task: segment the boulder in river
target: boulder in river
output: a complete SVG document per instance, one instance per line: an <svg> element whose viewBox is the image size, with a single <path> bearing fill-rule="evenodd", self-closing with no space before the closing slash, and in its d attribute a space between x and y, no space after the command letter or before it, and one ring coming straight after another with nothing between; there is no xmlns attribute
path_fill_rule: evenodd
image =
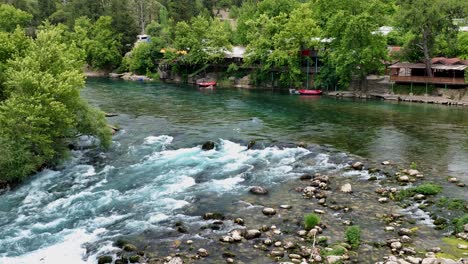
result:
<svg viewBox="0 0 468 264"><path fill-rule="evenodd" d="M203 215L203 219L206 220L224 220L225 218L223 214L215 212L208 212Z"/></svg>
<svg viewBox="0 0 468 264"><path fill-rule="evenodd" d="M207 257L209 254L207 250L203 248L200 248L197 252L199 256L203 257Z"/></svg>
<svg viewBox="0 0 468 264"><path fill-rule="evenodd" d="M263 214L269 216L275 215L276 214L276 210L273 208L264 208L262 211Z"/></svg>
<svg viewBox="0 0 468 264"><path fill-rule="evenodd" d="M247 239L252 239L257 238L261 236L261 232L259 230L255 229L249 229L251 230L247 230L244 236Z"/></svg>
<svg viewBox="0 0 468 264"><path fill-rule="evenodd" d="M266 188L259 186L255 186L249 189L250 193L258 195L264 195L268 194L268 190Z"/></svg>
<svg viewBox="0 0 468 264"><path fill-rule="evenodd" d="M359 162L356 162L352 164L352 168L356 170L362 170L364 166L364 164L358 161Z"/></svg>
<svg viewBox="0 0 468 264"><path fill-rule="evenodd" d="M103 264L112 263L113 259L112 256L102 256L98 258L98 264Z"/></svg>
<svg viewBox="0 0 468 264"><path fill-rule="evenodd" d="M205 150L206 151L214 149L215 145L215 143L211 141L209 141L205 142L202 146L202 150Z"/></svg>
<svg viewBox="0 0 468 264"><path fill-rule="evenodd" d="M352 188L351 184L347 183L342 186L341 187L341 192L346 193L352 193L353 191L352 192Z"/></svg>
<svg viewBox="0 0 468 264"><path fill-rule="evenodd" d="M248 150L252 148L256 143L256 142L252 140L252 141L249 142L247 146L247 148Z"/></svg>

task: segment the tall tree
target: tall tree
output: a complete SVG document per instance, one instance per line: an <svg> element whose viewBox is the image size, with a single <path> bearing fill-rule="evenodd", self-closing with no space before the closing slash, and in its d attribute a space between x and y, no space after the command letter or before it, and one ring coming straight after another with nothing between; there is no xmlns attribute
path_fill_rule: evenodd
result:
<svg viewBox="0 0 468 264"><path fill-rule="evenodd" d="M458 28L453 21L454 18L462 18L466 16L464 13L468 4L466 1L446 0L435 0L431 1L421 0L399 0L398 24L403 30L411 33L413 37L414 48L420 49L423 54L423 59L426 66L426 71L428 76L432 78L433 74L431 67L431 59L434 54L435 43L438 35L443 34L448 38L457 38L456 32Z"/></svg>
<svg viewBox="0 0 468 264"><path fill-rule="evenodd" d="M33 16L30 14L21 10L17 9L11 5L7 4L0 4L0 31L13 32L17 26L24 27L30 23Z"/></svg>
<svg viewBox="0 0 468 264"><path fill-rule="evenodd" d="M99 136L103 146L108 146L110 142L110 132L106 125L103 113L92 108L80 97L80 90L84 85L84 77L81 69L83 64L80 50L75 46L65 42L63 29L49 28L39 32L36 39L29 46L24 55L16 57L8 63L6 71L7 78L5 93L7 99L0 104L0 148L8 152L0 158L0 174L2 179L12 180L22 178L46 165L51 165L58 161L67 151L67 140L80 133Z"/></svg>

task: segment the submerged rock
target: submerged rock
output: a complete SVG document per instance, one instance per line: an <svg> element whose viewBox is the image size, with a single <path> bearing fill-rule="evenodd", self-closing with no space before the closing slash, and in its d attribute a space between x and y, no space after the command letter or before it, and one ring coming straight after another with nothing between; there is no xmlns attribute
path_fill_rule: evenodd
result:
<svg viewBox="0 0 468 264"><path fill-rule="evenodd" d="M175 257L173 258L168 262L164 263L167 264L183 264L183 260L179 257Z"/></svg>
<svg viewBox="0 0 468 264"><path fill-rule="evenodd" d="M209 151L207 150L211 150L215 148L215 143L211 141L209 141L205 142L202 146L202 150Z"/></svg>
<svg viewBox="0 0 468 264"><path fill-rule="evenodd" d="M251 230L247 230L244 236L247 239L252 239L257 238L261 236L261 232L259 230L255 229L249 229Z"/></svg>
<svg viewBox="0 0 468 264"><path fill-rule="evenodd" d="M276 214L276 210L273 208L264 208L262 211L264 215L271 216Z"/></svg>
<svg viewBox="0 0 468 264"><path fill-rule="evenodd" d="M113 259L112 256L102 256L98 258L98 264L103 264L112 263Z"/></svg>
<svg viewBox="0 0 468 264"><path fill-rule="evenodd" d="M250 193L258 195L264 195L268 194L268 190L266 188L259 186L255 186L249 189Z"/></svg>
<svg viewBox="0 0 468 264"><path fill-rule="evenodd" d="M203 257L207 257L209 254L207 250L203 248L200 248L197 252L199 256Z"/></svg>

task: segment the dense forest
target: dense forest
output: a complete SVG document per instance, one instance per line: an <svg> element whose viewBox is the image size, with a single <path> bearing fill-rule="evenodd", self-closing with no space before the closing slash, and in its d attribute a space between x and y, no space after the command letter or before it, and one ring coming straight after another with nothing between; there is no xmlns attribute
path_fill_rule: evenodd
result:
<svg viewBox="0 0 468 264"><path fill-rule="evenodd" d="M225 51L235 46L243 46L247 49L243 65L231 64L226 71L234 75L249 66L251 77L258 83L268 80L272 69L276 69L279 81L284 85L300 85L306 78L301 68L310 57L301 56L300 50L320 50L323 64L317 80L318 85L335 85L346 87L353 78L362 79L372 73L381 73L384 69L383 62L395 59L430 63L430 58L437 56L468 58L468 33L458 30L468 24L468 1L448 0L373 0L369 1L347 0L220 0L127 0L2 0L0 6L0 146L4 154L0 155L0 174L3 180L20 179L45 166L54 165L65 156L69 139L81 134L97 135L104 147L109 144L110 135L102 113L90 107L80 98L79 91L84 85L83 66L98 70L126 72L156 76L158 63L170 64L173 71L187 74L206 65L221 63ZM138 34L151 35L151 42L134 43ZM389 54L387 46L402 46L398 54ZM384 35L379 29L384 26L392 27L392 31Z"/></svg>

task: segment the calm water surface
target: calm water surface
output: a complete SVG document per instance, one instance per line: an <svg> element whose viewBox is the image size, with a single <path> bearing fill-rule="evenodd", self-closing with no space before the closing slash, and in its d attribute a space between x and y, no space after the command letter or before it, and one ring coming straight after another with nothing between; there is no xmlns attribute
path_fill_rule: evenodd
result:
<svg viewBox="0 0 468 264"><path fill-rule="evenodd" d="M338 100L333 98L293 96L276 92L228 89L200 90L194 87L154 83L140 83L91 79L81 94L92 104L107 112L118 113L108 120L122 129L113 139L113 145L108 152L100 153L95 150L75 151L70 160L60 168L41 172L18 188L2 196L0 200L0 263L96 263L96 256L113 252L112 242L121 235L149 234L174 234L173 223L181 219L195 223L203 221L185 210L205 196L221 207L228 196L246 192L246 187L258 184L269 186L300 175L301 171L295 171L294 162L312 153L317 162L309 171L319 171L339 167L344 164L332 164L329 153L318 153L289 144L300 142L330 146L345 153L358 155L376 162L390 160L405 166L414 161L430 180L445 184L444 195L467 199L467 193L460 188L446 184L446 176L455 176L468 184L468 109L431 105L390 103L375 101ZM198 147L207 140L214 140L218 146L216 150L204 152ZM254 139L260 147L254 150L246 150L245 144ZM275 144L290 146L276 149Z"/></svg>

